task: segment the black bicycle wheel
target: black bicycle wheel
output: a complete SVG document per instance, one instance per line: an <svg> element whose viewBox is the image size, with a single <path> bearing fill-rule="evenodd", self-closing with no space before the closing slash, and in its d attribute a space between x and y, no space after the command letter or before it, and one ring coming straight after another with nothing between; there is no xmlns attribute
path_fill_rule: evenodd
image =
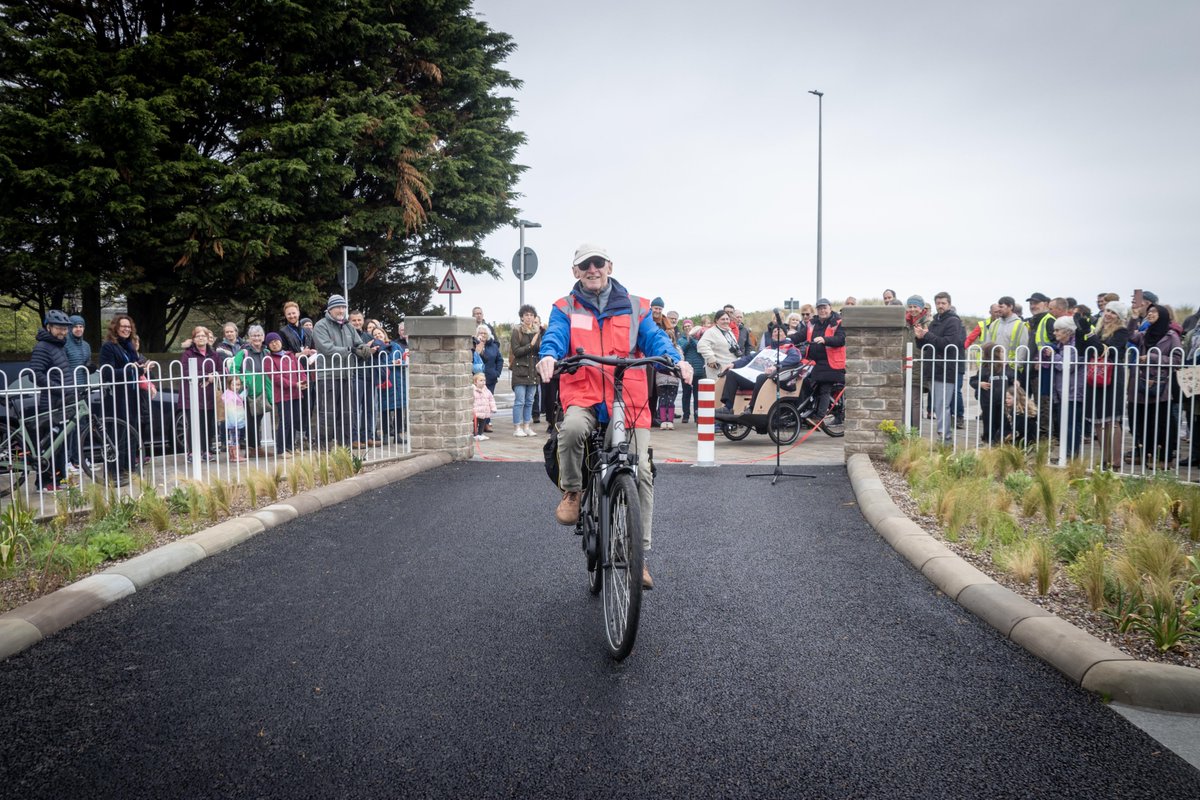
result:
<svg viewBox="0 0 1200 800"><path fill-rule="evenodd" d="M735 422L720 422L720 428L724 436L730 440L735 441L739 441L746 438L751 431L751 427Z"/></svg>
<svg viewBox="0 0 1200 800"><path fill-rule="evenodd" d="M800 421L795 407L789 403L783 402L777 402L769 412L767 427L769 436L774 444L785 446L792 444L798 437L800 429Z"/></svg>
<svg viewBox="0 0 1200 800"><path fill-rule="evenodd" d="M120 485L140 462L141 443L137 432L123 420L114 418L104 419L92 416L85 427L80 430L80 446L84 461L95 481L110 480Z"/></svg>
<svg viewBox="0 0 1200 800"><path fill-rule="evenodd" d="M608 531L602 556L603 584L603 604L606 636L610 653L615 660L623 660L632 650L637 633L640 614L643 566L642 533L638 492L632 475L624 472L615 478L607 495L605 512L608 519Z"/></svg>
<svg viewBox="0 0 1200 800"><path fill-rule="evenodd" d="M16 431L16 426L11 425L6 421L0 421L0 470L0 496L6 496L12 493L25 482L27 474L25 446L21 436Z"/></svg>

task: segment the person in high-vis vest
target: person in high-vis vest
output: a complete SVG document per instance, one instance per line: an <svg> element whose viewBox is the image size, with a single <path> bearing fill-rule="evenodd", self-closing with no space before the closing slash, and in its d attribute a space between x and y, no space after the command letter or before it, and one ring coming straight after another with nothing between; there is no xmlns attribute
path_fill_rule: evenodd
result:
<svg viewBox="0 0 1200 800"><path fill-rule="evenodd" d="M683 360L663 329L653 321L649 300L631 295L627 289L611 277L613 265L604 247L585 243L576 249L571 269L577 281L569 294L554 303L540 349L537 368L544 382L551 379L557 360L576 352L612 357L666 356L679 364L684 382L692 383L692 366ZM574 525L579 519L582 484L582 462L586 441L596 426L610 417L613 399L612 369L607 367L581 369L575 373L559 375L559 400L564 412L558 435L559 486L564 495L555 512L559 524ZM648 453L652 415L645 369L625 371L626 426L631 430L638 455L639 505L643 527L643 551L652 549L653 485ZM654 588L648 568L644 567L643 586Z"/></svg>
<svg viewBox="0 0 1200 800"><path fill-rule="evenodd" d="M829 411L835 386L845 383L846 356L845 351L845 332L841 326L841 317L833 311L827 298L819 298L816 304L816 317L811 319L792 336L792 341L798 345L808 343L807 358L816 363L808 378L817 394L817 405L816 412L810 421L815 426L821 424ZM834 419L833 424L841 425L844 420Z"/></svg>

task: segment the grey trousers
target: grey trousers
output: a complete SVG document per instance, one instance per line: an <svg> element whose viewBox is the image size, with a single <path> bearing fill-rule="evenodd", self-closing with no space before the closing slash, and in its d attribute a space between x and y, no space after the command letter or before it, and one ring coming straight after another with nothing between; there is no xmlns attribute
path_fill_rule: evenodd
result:
<svg viewBox="0 0 1200 800"><path fill-rule="evenodd" d="M573 406L566 409L558 434L559 485L563 491L582 491L582 458L587 439L599 423L594 409ZM633 438L638 456L638 480L639 502L643 533L643 551L650 551L652 542L653 484L649 460L650 430L638 428L633 430Z"/></svg>

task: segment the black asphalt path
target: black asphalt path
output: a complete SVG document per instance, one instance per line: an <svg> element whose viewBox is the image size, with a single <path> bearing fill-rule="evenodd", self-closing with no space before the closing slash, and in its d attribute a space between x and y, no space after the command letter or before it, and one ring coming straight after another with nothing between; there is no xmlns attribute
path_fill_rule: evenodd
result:
<svg viewBox="0 0 1200 800"><path fill-rule="evenodd" d="M625 664L613 664L604 652L598 602L585 590L583 558L573 533L551 522L556 496L538 465L470 462L437 469L279 528L148 588L0 665L0 796L16 798L657 797L1043 797L1200 798L1200 772L939 594L860 519L843 468L813 468L816 480L749 480L744 469L667 466L660 471L652 568L658 587L647 596L638 644Z"/></svg>

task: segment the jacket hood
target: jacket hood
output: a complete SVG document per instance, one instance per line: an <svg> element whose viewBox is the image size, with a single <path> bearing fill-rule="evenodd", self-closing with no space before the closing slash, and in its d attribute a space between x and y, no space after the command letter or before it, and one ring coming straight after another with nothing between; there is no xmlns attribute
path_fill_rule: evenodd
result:
<svg viewBox="0 0 1200 800"><path fill-rule="evenodd" d="M36 341L49 343L60 347L65 346L65 340L60 340L54 337L49 331L44 328L37 330Z"/></svg>

